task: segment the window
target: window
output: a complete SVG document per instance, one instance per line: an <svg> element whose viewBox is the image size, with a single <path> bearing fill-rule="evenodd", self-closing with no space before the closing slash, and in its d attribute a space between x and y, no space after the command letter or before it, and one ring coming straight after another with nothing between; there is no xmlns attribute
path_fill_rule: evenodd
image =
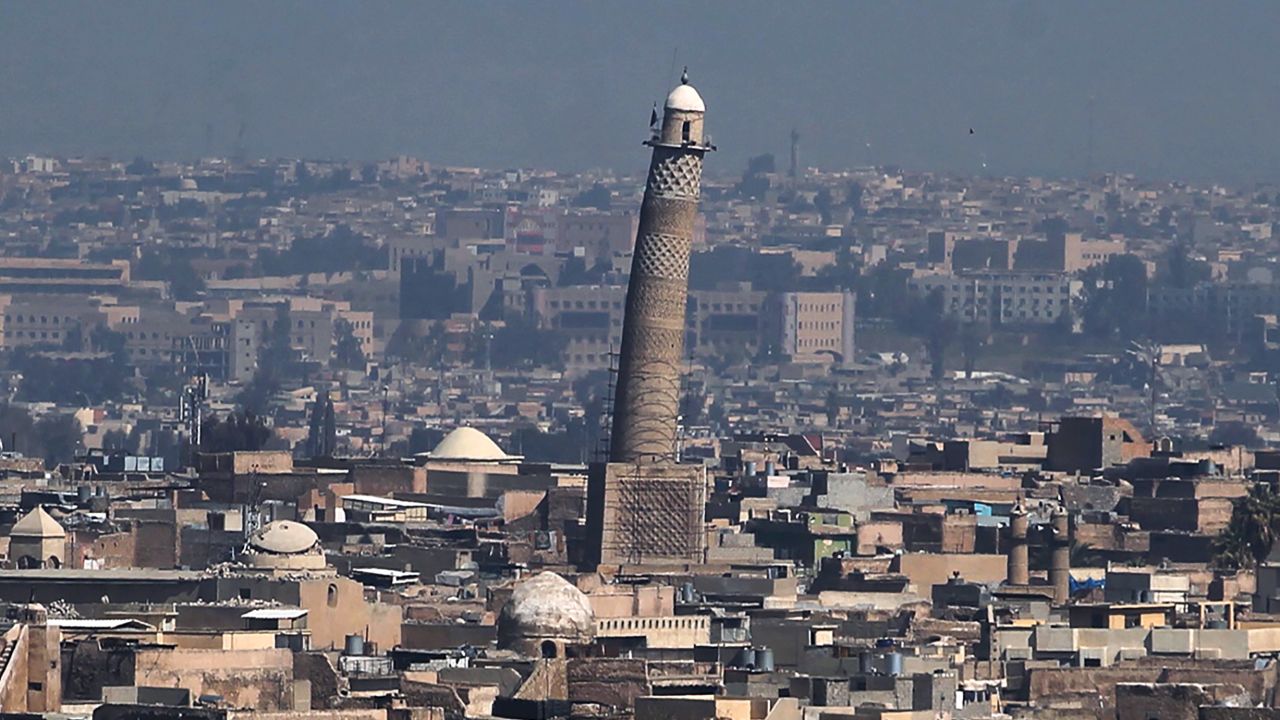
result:
<svg viewBox="0 0 1280 720"><path fill-rule="evenodd" d="M691 138L691 123L688 121L684 121L682 125L682 142L690 142Z"/></svg>
<svg viewBox="0 0 1280 720"><path fill-rule="evenodd" d="M336 607L338 603L338 589L336 584L329 584L327 591L327 596L326 600L329 607Z"/></svg>

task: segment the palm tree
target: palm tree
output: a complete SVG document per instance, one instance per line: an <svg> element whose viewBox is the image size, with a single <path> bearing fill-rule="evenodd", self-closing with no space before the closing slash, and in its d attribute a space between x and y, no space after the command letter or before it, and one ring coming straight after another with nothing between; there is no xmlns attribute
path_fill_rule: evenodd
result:
<svg viewBox="0 0 1280 720"><path fill-rule="evenodd" d="M1254 485L1247 494L1236 501L1229 524L1215 541L1215 563L1221 567L1239 568L1251 566L1264 560L1270 553L1280 533L1280 497L1269 484L1261 483Z"/></svg>
<svg viewBox="0 0 1280 720"><path fill-rule="evenodd" d="M1096 548L1088 543L1072 542L1069 551L1069 565L1074 568L1091 567L1105 567L1107 563L1105 556Z"/></svg>

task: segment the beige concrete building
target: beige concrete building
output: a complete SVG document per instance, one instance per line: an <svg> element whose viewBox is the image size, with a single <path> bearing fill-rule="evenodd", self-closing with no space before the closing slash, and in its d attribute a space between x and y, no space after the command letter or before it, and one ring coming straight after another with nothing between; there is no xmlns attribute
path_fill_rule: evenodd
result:
<svg viewBox="0 0 1280 720"><path fill-rule="evenodd" d="M909 279L908 287L919 296L926 297L939 293L945 313L964 322L988 323L994 325L1051 324L1070 312L1073 302L1082 288L1081 281L1071 279L1066 273L1042 272L993 272L981 271L955 276L936 274L922 275Z"/></svg>
<svg viewBox="0 0 1280 720"><path fill-rule="evenodd" d="M613 212L609 213L574 213L563 215L559 219L555 244L557 251L571 253L583 257L589 267L599 259L630 253L634 245L639 225L639 216L632 212Z"/></svg>
<svg viewBox="0 0 1280 720"><path fill-rule="evenodd" d="M780 352L798 362L848 362L854 359L854 327L855 297L849 292L790 292L781 294L774 300L777 345Z"/></svg>

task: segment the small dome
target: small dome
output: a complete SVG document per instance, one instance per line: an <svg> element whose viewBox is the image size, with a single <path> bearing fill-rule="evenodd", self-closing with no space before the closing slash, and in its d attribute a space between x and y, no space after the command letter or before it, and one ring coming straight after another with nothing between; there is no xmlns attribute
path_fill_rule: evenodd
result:
<svg viewBox="0 0 1280 720"><path fill-rule="evenodd" d="M705 104L699 93L691 85L681 84L671 91L666 100L665 105L666 109L688 112L706 112Z"/></svg>
<svg viewBox="0 0 1280 720"><path fill-rule="evenodd" d="M193 191L198 190L198 186L197 181L191 178L182 178L179 182L180 189L184 191Z"/></svg>
<svg viewBox="0 0 1280 720"><path fill-rule="evenodd" d="M65 532L62 526L48 513L40 506L38 506L15 523L10 532L10 537L35 538L65 538Z"/></svg>
<svg viewBox="0 0 1280 720"><path fill-rule="evenodd" d="M249 544L254 550L278 554L299 554L307 552L317 545L319 538L311 528L301 523L281 520L268 523L250 537Z"/></svg>
<svg viewBox="0 0 1280 720"><path fill-rule="evenodd" d="M513 459L513 457L505 453L495 442L482 432L474 428L464 426L451 431L427 456L434 460L462 460L501 461Z"/></svg>
<svg viewBox="0 0 1280 720"><path fill-rule="evenodd" d="M589 643L595 638L596 630L594 613L586 595L559 575L552 572L543 572L518 584L499 615L497 629L499 648L520 648L541 640L558 640L576 644Z"/></svg>

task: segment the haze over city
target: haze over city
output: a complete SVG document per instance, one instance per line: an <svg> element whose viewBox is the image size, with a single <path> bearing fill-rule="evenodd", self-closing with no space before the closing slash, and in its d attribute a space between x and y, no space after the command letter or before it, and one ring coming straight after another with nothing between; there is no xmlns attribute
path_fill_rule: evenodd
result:
<svg viewBox="0 0 1280 720"><path fill-rule="evenodd" d="M0 3L0 720L1280 720L1280 96L1273 60L1280 5L1231 3L224 2Z"/></svg>
<svg viewBox="0 0 1280 720"><path fill-rule="evenodd" d="M627 171L641 164L634 144L648 108L685 64L714 89L709 102L720 110L714 134L724 151L715 171L737 169L753 153L785 152L787 131L799 127L807 161L827 169L871 163L978 174L1080 175L1089 170L1111 170L1169 179L1276 180L1280 167L1280 86L1275 78L1273 27L1280 23L1280 7L1273 3L1174 2L792 3L507 3L486 1L448 4L248 3L5 3L0 9L0 151L189 158L244 148L250 155L373 159L411 153L450 163L578 169L606 166ZM1094 141L1088 152L1091 97Z"/></svg>

